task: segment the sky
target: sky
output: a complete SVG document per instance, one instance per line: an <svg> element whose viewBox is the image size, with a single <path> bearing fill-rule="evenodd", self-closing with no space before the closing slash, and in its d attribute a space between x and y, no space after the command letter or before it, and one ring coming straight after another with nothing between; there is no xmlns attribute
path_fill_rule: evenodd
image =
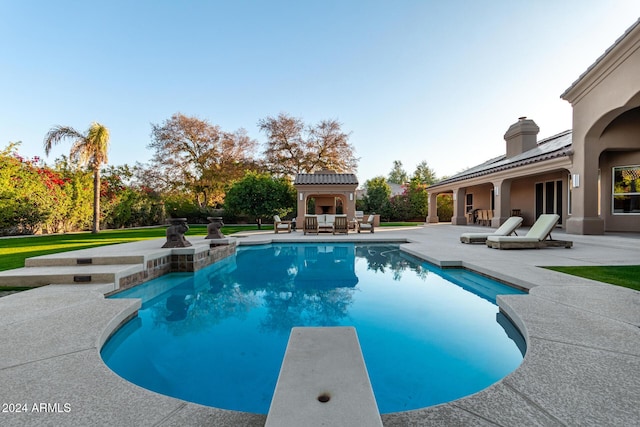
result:
<svg viewBox="0 0 640 427"><path fill-rule="evenodd" d="M418 163L425 160L438 177L448 176L505 153L504 132L523 115L535 121L540 128L539 140L572 128L571 105L559 96L640 17L640 0L370 0L284 1L148 0L68 1L0 0L0 150L11 142L22 141L18 152L25 157L44 156L42 145L46 132L57 124L85 131L94 120L110 128L109 165L144 163L150 160L151 124L161 124L176 112L204 119L228 132L243 128L262 145L267 139L258 128L258 120L285 112L311 125L326 119L338 119L360 159L357 175L361 184L374 177L388 175L397 159L411 175ZM71 140L58 145L46 160L48 164L69 151Z"/></svg>

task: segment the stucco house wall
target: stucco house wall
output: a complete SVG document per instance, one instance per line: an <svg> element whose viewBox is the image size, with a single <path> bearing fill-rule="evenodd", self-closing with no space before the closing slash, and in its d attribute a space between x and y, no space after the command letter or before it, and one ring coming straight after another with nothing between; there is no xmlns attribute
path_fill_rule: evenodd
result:
<svg viewBox="0 0 640 427"><path fill-rule="evenodd" d="M573 108L573 142L574 150L572 174L580 177L580 186L574 189L572 196L572 214L567 223L567 232L579 234L601 234L606 230L615 230L630 220L599 214L610 208L611 200L603 197L604 193L596 191L600 177L596 171L603 169L600 163L601 154L605 149L618 150L623 146L629 150L636 151L640 150L640 139L636 131L635 143L622 135L627 132L619 122L628 120L624 113L640 108L640 19L601 56L561 97L570 102ZM640 232L640 224L632 230ZM605 138L606 131L612 131ZM618 139L613 134L623 137ZM635 216L626 214L627 218ZM609 218L609 224L604 223Z"/></svg>
<svg viewBox="0 0 640 427"><path fill-rule="evenodd" d="M474 194L474 208L486 209L490 206L492 188L494 193L494 208L492 226L497 227L511 215L513 209L519 209L526 225L531 225L540 213L553 211L562 217L560 226L565 227L568 233L583 234L602 234L606 231L623 231L640 232L640 212L636 213L634 201L640 196L627 194L624 199L626 213L613 212L612 185L612 171L614 167L632 167L625 174L635 174L640 172L640 18L584 73L560 96L573 105L573 129L541 141L535 141L539 128L532 120L522 117L508 129L504 136L506 143L505 155L474 167L428 188L430 206L435 206L437 194L449 193L453 195L454 205L452 224L465 224L465 194ZM438 222L437 212L430 209L426 222ZM633 188L633 184L624 184L629 188Z"/></svg>

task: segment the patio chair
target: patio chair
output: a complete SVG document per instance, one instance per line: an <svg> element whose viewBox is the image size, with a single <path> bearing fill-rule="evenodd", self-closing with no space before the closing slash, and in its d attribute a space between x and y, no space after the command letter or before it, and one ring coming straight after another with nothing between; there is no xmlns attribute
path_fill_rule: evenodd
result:
<svg viewBox="0 0 640 427"><path fill-rule="evenodd" d="M305 236L307 233L311 233L318 234L319 232L318 218L314 215L307 215L304 219L304 225L303 230Z"/></svg>
<svg viewBox="0 0 640 427"><path fill-rule="evenodd" d="M290 233L292 229L291 226L291 221L282 221L279 216L280 215L274 215L274 231L277 235L280 232L286 232Z"/></svg>
<svg viewBox="0 0 640 427"><path fill-rule="evenodd" d="M487 221L486 211L484 210L479 210L478 213L478 223L481 225L485 226Z"/></svg>
<svg viewBox="0 0 640 427"><path fill-rule="evenodd" d="M463 243L485 243L489 236L507 236L512 234L518 235L515 231L521 224L523 220L523 218L515 216L512 216L505 221L501 226L492 233L464 233L460 235L460 241Z"/></svg>
<svg viewBox="0 0 640 427"><path fill-rule="evenodd" d="M362 229L363 230L368 230L372 233L374 233L374 215L369 215L369 216L366 222L358 222L357 227L357 232L360 233Z"/></svg>
<svg viewBox="0 0 640 427"><path fill-rule="evenodd" d="M349 225L347 215L341 216L336 215L334 222L333 230L333 234L339 233L348 234L349 229Z"/></svg>
<svg viewBox="0 0 640 427"><path fill-rule="evenodd" d="M573 241L555 240L551 239L551 232L556 225L560 218L558 214L542 214L537 220L525 236L491 236L487 237L486 244L489 248L504 249L521 249L532 248L559 247L572 248Z"/></svg>

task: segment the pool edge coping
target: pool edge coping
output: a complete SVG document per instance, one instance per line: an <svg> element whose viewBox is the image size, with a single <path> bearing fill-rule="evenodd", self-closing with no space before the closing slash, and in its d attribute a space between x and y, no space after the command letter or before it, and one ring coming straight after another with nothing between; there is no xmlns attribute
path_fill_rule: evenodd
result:
<svg viewBox="0 0 640 427"><path fill-rule="evenodd" d="M522 405L524 409L519 411L531 417L531 422L535 419L556 423L574 423L578 420L584 422L591 420L589 410L585 407L581 412L566 413L555 405L550 403L546 404L534 394L531 394L530 390L538 390L540 386L545 386L529 372L523 373L523 367L529 370L526 354L522 365L515 371L504 379L477 393L448 403L406 412L387 414L382 416L385 425L401 425L412 422L418 422L422 425L437 424L435 420L465 420L465 422L478 422L482 419L486 420L493 419L497 424L502 417L493 410L489 411L495 415L489 415L485 412L491 405L498 405L498 411L506 413L502 416L510 416L507 412L514 411L518 412L517 408L513 407L513 395L518 405ZM176 420L184 415L188 425L199 422L196 420L215 418L220 425L234 425L233 423L223 424L232 417L236 421L243 418L252 425L259 425L264 418L257 417L253 414L241 413L227 413L232 412L185 402L175 399L161 396L165 399L173 399L172 402L177 405L164 417L162 422L171 424L171 420ZM562 285L537 283L533 280L526 281L534 285L531 289L543 287L547 290L556 291L566 290L572 286L579 286L586 291L593 290L607 294L624 294L620 298L624 298L629 295L634 296L634 291L591 282L585 279L572 278L569 284ZM531 321L533 327L538 320L535 316L542 313L527 313L529 309L521 305L508 308L510 312L515 313L515 317L524 325L524 330L519 327L520 331L527 339L527 355L539 346L548 345L554 341L549 337L545 337L544 331L538 332L532 338L527 331L527 323ZM547 371L558 372L562 367L561 358L550 357L547 361L551 365L546 365L544 371L540 371L541 365L534 366L534 374L537 370L541 377ZM636 418L625 418L624 410L614 413L610 410L604 415L613 421L623 423L636 420ZM547 292L544 298L540 298L535 295L518 296L517 298L535 298L552 305L557 302L553 298L553 292ZM155 393L144 390L136 390L143 398L153 401L160 399ZM612 319L614 328L618 322L619 326L628 325L628 322L619 321L616 313L608 313L608 318ZM588 310L582 310L581 314L586 317L595 317L597 321L602 319L602 315ZM614 348L607 350L609 354L613 353L621 358L625 357L624 351L622 352ZM6 373L16 366L5 366L0 369L0 374ZM554 396L558 399L564 396L567 401L576 399L555 392ZM631 353L625 356L635 363L639 356ZM554 276L562 273L551 272L546 274L546 277L567 278L563 276ZM129 383L113 374L111 374L121 380L120 387L126 388ZM603 351L600 349L582 345L583 350ZM413 239L407 243L425 244L418 239ZM109 414L97 413L93 415L102 419ZM423 252L428 259L418 256L428 262L433 256ZM513 297L509 296L502 304L509 304ZM638 374L634 375L628 375L632 381L638 379ZM99 353L100 349L94 347L95 354L101 360ZM473 261L466 261L470 267L478 263ZM569 339L567 343L559 343L565 346L573 346ZM491 266L482 266L482 268L491 271ZM609 378L610 382L616 384L615 378ZM633 410L627 416L634 416ZM23 363L35 363L27 360ZM105 405L110 406L109 402L105 401ZM630 338L639 339L635 335ZM12 295L1 299L14 297ZM99 370L100 366L92 368ZM524 383L521 377L526 377ZM589 399L584 403L589 404ZM508 394L510 398L504 398ZM478 402L479 398L484 402ZM557 291L555 296L559 296ZM503 305L499 305L503 310ZM529 386L525 386L528 381ZM577 395L579 390L575 390ZM512 378L516 376L521 378Z"/></svg>

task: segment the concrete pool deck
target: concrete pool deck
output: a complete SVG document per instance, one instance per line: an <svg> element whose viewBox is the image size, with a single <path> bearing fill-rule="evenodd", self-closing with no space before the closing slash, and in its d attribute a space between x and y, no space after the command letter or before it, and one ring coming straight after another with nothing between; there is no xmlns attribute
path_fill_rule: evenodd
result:
<svg viewBox="0 0 640 427"><path fill-rule="evenodd" d="M539 267L553 265L638 265L640 257L640 234L593 236L567 235L554 231L554 237L575 241L572 249L556 248L521 250L494 250L481 245L466 245L459 242L460 233L487 230L480 227L433 224L421 227L393 229L377 228L375 234L364 234L305 236L301 232L286 234L254 233L238 239L241 245L274 241L308 241L383 240L408 241L403 250L441 266L462 266L529 289L529 295L499 297L499 305L521 331L528 344L525 360L518 369L497 383L473 395L445 404L413 411L381 415L384 426L477 425L524 426L553 425L640 426L640 292L553 272ZM154 393L123 380L106 367L98 352L113 329L135 313L139 306L137 300L105 299L102 294L113 289L113 284L67 284L61 283L0 298L0 405L0 424L10 426L58 425L63 426L114 425L200 426L263 426L267 416L229 411L198 405ZM151 249L152 243L119 245L116 249L96 248L82 254L99 256L107 251L126 253Z"/></svg>

